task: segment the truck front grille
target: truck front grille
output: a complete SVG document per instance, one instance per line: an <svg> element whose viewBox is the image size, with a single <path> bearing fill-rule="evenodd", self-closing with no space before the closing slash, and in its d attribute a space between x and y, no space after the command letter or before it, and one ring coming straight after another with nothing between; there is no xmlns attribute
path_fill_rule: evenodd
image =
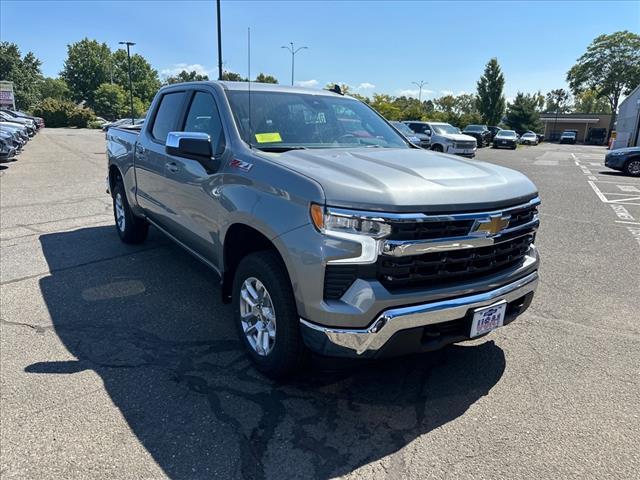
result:
<svg viewBox="0 0 640 480"><path fill-rule="evenodd" d="M457 141L459 142L455 142L455 148L460 149L472 149L476 147L476 142L474 141Z"/></svg>
<svg viewBox="0 0 640 480"><path fill-rule="evenodd" d="M389 239L394 240L422 240L463 236L467 235L470 231L474 223L474 220L456 220L452 221L407 222L391 223L392 231Z"/></svg>
<svg viewBox="0 0 640 480"><path fill-rule="evenodd" d="M382 284L390 290L401 288L416 287L438 286L451 282L466 280L497 273L522 262L534 239L533 233L523 236L496 244L490 246L468 249L429 253L421 255L402 257L389 257L381 256L377 263L377 277Z"/></svg>

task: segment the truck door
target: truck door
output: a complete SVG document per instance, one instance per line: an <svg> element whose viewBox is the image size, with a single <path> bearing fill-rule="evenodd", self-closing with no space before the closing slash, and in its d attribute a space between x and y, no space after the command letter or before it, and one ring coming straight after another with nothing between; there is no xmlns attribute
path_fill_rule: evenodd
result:
<svg viewBox="0 0 640 480"><path fill-rule="evenodd" d="M214 265L218 266L220 205L219 198L219 189L222 184L222 176L219 172L225 148L225 137L218 109L213 95L207 91L194 90L190 92L183 124L178 131L205 133L209 135L212 147L213 158L210 163L192 159L174 156L168 159L165 170L167 202L173 213L178 228L173 234L180 240Z"/></svg>
<svg viewBox="0 0 640 480"><path fill-rule="evenodd" d="M167 135L170 131L175 131L183 115L187 92L183 91L170 91L162 95L155 113L150 119L150 125L144 126L137 144L135 154L135 160L137 187L137 197L138 203L152 220L171 232L176 222L176 216L171 207L172 200L167 191L167 180L165 175L166 165L173 160L168 157L165 151L165 146Z"/></svg>

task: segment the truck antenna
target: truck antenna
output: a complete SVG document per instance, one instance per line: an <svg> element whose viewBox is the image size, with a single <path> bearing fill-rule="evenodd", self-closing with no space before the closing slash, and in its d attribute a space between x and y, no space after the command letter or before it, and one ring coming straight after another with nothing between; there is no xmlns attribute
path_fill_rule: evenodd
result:
<svg viewBox="0 0 640 480"><path fill-rule="evenodd" d="M248 85L248 99L249 121L249 129L250 133L249 144L250 148L252 148L253 140L254 135L252 127L252 115L251 92L251 42L250 27L248 27L248 79L247 77Z"/></svg>

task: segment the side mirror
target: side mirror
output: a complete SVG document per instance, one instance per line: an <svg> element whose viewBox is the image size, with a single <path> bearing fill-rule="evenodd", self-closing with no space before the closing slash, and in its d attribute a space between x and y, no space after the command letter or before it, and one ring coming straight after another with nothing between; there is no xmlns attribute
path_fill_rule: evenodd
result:
<svg viewBox="0 0 640 480"><path fill-rule="evenodd" d="M200 161L205 160L211 160L213 150L210 137L208 134L200 132L169 132L167 136L165 149L167 154L182 157L188 158Z"/></svg>

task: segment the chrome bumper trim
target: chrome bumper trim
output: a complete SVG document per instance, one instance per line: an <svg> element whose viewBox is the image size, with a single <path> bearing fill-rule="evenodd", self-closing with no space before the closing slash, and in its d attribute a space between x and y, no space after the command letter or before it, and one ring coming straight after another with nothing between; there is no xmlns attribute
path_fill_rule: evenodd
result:
<svg viewBox="0 0 640 480"><path fill-rule="evenodd" d="M329 327L318 325L301 318L301 324L326 338L329 344L353 351L358 355L368 352L379 350L396 332L407 329L441 323L462 318L466 315L469 310L486 306L503 300L510 302L536 290L538 280L538 272L534 272L514 282L488 292L413 306L394 308L382 312L372 323L369 327L362 329L348 329Z"/></svg>

